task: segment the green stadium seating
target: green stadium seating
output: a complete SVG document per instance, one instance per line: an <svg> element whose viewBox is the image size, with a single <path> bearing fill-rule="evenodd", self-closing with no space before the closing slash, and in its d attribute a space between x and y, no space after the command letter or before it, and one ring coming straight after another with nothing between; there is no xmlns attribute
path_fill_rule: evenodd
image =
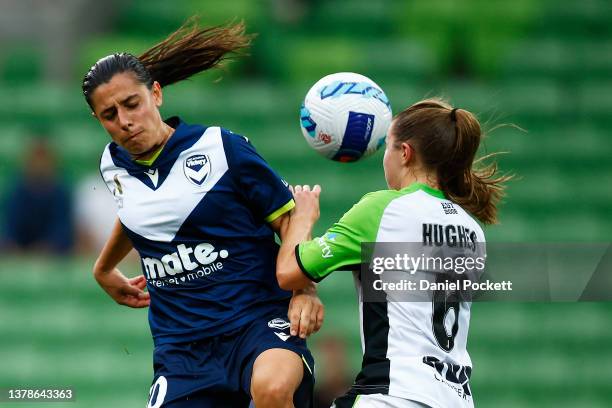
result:
<svg viewBox="0 0 612 408"><path fill-rule="evenodd" d="M83 176L96 172L100 153L109 138L91 116L79 90L82 75L100 56L122 50L138 54L179 26L189 16L198 12L205 23L217 24L244 17L250 32L258 32L250 57L231 63L225 71L214 71L165 89L163 115L179 114L187 121L223 126L250 138L260 152L290 184L322 184L321 218L313 233L320 234L366 192L385 188L381 152L368 159L348 165L322 159L304 143L298 123L299 106L308 88L323 75L338 71L356 71L372 77L387 92L395 113L421 98L439 95L477 114L487 134L481 153L510 151L496 158L503 170L517 175L500 210L500 225L486 228L488 242L609 242L612 229L612 147L609 136L612 123L612 4L605 0L565 2L491 2L486 0L413 2L387 0L351 1L307 1L303 18L293 23L275 17L267 1L134 0L122 6L108 34L86 39L77 54L74 82L65 85L43 83L41 55L31 46L8 49L0 65L0 201L18 171L27 140L32 134L49 137L60 156L60 169L73 186ZM2 257L0 265L0 385L71 385L77 388L77 403L53 404L55 408L72 407L144 406L152 375L151 342L144 310L129 310L116 305L98 288L90 274L93 258L47 259ZM474 367L472 385L478 407L610 407L612 400L612 326L608 323L612 307L603 303L474 303L469 341ZM352 373L360 368L357 303L350 273L340 272L329 277L319 287L327 311L326 326L311 342L316 356L320 339L329 334L346 338ZM138 274L138 264L124 266L130 276Z"/></svg>

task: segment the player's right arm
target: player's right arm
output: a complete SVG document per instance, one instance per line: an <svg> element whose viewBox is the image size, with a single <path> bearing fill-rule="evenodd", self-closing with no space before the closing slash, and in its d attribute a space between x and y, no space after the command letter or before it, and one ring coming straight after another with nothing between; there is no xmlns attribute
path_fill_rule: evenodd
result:
<svg viewBox="0 0 612 408"><path fill-rule="evenodd" d="M282 289L296 289L304 286L310 281L319 282L333 272L340 269L357 270L362 262L361 244L376 241L377 233L384 210L390 201L398 196L399 192L388 190L368 193L335 223L321 237L310 239L310 232L319 215L319 188L315 186L312 191L307 187L295 186L294 191L296 206L290 218L287 228L287 239L283 241L278 255L276 275Z"/></svg>
<svg viewBox="0 0 612 408"><path fill-rule="evenodd" d="M143 291L146 285L146 278L142 275L132 278L128 278L117 269L117 265L123 260L133 247L131 242L125 233L119 219L117 219L110 236L100 254L94 266L93 271L94 276L99 285L119 304L135 308L140 308L149 306L150 300L149 294Z"/></svg>

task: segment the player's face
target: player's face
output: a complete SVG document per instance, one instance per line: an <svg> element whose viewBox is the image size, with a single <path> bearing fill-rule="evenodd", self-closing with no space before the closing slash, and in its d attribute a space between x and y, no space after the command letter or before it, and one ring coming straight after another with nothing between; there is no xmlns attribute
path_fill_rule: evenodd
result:
<svg viewBox="0 0 612 408"><path fill-rule="evenodd" d="M383 164L385 176L389 188L397 190L401 188L401 176L403 167L402 156L402 150L396 146L395 140L395 136L393 132L393 125L391 125L388 132L386 146L383 160Z"/></svg>
<svg viewBox="0 0 612 408"><path fill-rule="evenodd" d="M114 142L127 150L130 154L137 156L150 150L157 145L162 144L165 137L163 123L158 109L162 103L162 96L160 84L155 81L151 90L138 81L133 73L124 72L114 75L110 81L97 87L93 93L91 98L94 114L109 134Z"/></svg>

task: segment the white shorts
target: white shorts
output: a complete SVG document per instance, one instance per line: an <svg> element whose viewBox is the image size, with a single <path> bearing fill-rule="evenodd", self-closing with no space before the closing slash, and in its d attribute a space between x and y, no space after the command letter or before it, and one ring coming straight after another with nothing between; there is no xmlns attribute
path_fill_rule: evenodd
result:
<svg viewBox="0 0 612 408"><path fill-rule="evenodd" d="M419 402L382 394L370 394L366 395L358 395L354 401L352 408L429 408L429 406ZM332 408L336 408L336 404L332 404Z"/></svg>

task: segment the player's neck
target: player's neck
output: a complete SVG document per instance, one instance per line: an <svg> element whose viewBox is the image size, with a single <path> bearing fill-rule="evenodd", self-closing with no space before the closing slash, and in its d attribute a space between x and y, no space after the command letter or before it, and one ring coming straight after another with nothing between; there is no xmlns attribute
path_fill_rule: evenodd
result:
<svg viewBox="0 0 612 408"><path fill-rule="evenodd" d="M429 186L435 189L441 189L437 179L437 176L428 172L421 171L417 170L413 170L409 168L406 168L401 178L400 189L402 189L416 183L424 184Z"/></svg>
<svg viewBox="0 0 612 408"><path fill-rule="evenodd" d="M158 153L165 145L173 134L175 129L168 125L164 121L160 131L162 134L160 138L159 137L160 142L156 144L147 151L137 155L132 155L132 160L142 161L146 161L150 159Z"/></svg>

